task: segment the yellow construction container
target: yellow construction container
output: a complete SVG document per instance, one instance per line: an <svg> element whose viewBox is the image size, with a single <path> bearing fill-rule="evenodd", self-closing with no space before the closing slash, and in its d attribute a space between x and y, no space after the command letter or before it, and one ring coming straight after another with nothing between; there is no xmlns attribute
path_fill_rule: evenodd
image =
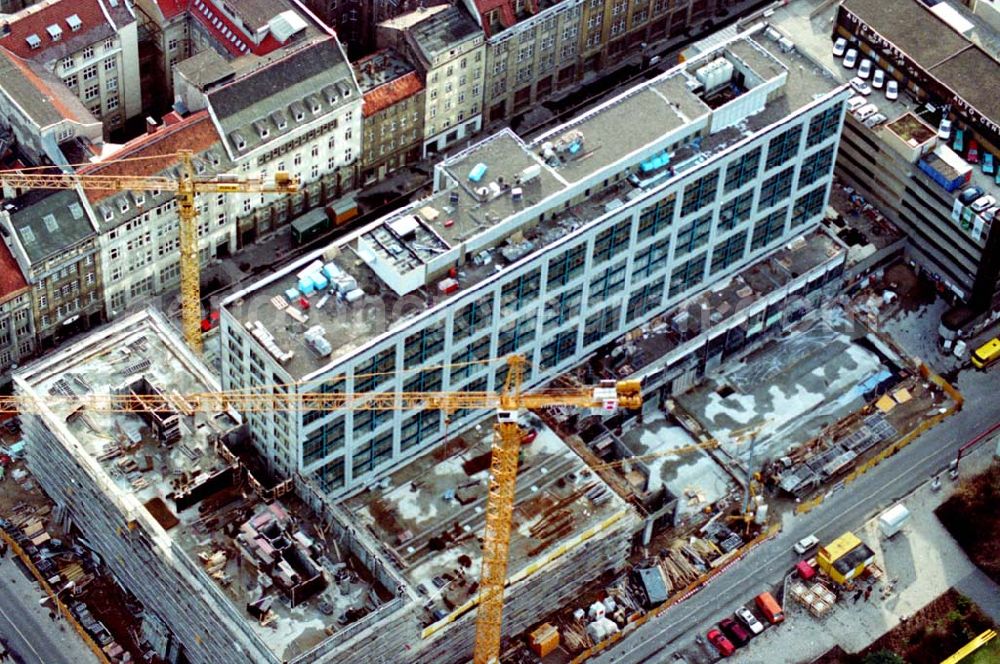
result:
<svg viewBox="0 0 1000 664"><path fill-rule="evenodd" d="M828 545L820 548L817 554L817 562L821 571L826 574L835 582L839 584L844 584L856 577L874 562L874 552L853 533L846 532Z"/></svg>
<svg viewBox="0 0 1000 664"><path fill-rule="evenodd" d="M550 653L558 647L560 642L559 630L549 623L544 623L530 633L530 644L531 650L540 657L544 657Z"/></svg>

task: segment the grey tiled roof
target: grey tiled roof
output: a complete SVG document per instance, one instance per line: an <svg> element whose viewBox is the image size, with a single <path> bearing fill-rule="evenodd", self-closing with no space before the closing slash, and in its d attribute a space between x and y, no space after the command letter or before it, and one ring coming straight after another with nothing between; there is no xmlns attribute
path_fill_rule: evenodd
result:
<svg viewBox="0 0 1000 664"><path fill-rule="evenodd" d="M96 234L94 228L83 204L75 190L59 190L55 191L33 190L12 201L15 210L10 212L12 228L32 265L37 264Z"/></svg>
<svg viewBox="0 0 1000 664"><path fill-rule="evenodd" d="M232 155L243 154L294 130L303 123L311 121L361 97L350 68L336 39L329 37L317 41L208 93L208 99Z"/></svg>

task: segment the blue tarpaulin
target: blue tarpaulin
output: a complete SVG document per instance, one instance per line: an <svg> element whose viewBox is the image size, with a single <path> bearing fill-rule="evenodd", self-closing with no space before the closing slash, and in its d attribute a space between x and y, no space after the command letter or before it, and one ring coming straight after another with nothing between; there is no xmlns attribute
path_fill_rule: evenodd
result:
<svg viewBox="0 0 1000 664"><path fill-rule="evenodd" d="M892 372L883 369L877 373L854 387L851 391L853 395L860 397L874 390L884 381L892 377Z"/></svg>

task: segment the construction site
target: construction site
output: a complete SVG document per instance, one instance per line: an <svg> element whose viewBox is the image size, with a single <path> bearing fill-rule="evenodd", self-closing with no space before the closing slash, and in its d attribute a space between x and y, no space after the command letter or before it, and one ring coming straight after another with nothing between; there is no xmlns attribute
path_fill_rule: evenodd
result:
<svg viewBox="0 0 1000 664"><path fill-rule="evenodd" d="M459 661L473 651L494 430L481 424L453 432L439 446L362 491L335 503L302 477L270 484L238 412L197 410L188 395L220 393L218 382L160 315L151 310L123 320L28 368L16 377L30 470L57 507L57 523L85 534L87 543L143 607L135 639L163 660L216 661L238 644L249 661L392 661L396 652L411 650L416 661ZM951 405L945 392L885 342L851 320L841 302L829 301L839 282L822 276L843 269L842 253L822 248L813 291L824 312L800 316L786 290L784 314L717 367L691 365L684 380L662 381L639 411L543 407L521 414L517 488L512 508L503 650L522 661L537 661L542 652L582 653L725 565L776 518L912 430L924 418ZM645 385L654 385L659 360L643 350L666 339L681 356L706 341L697 334L685 340L668 321L725 300L728 289L743 289L744 332L760 299L746 293L747 276L788 264L805 245L797 245L709 294L701 295L623 339L553 384L561 390L578 390L596 375L644 376ZM23 534L37 548L48 543L40 528L51 507L18 520ZM129 412L106 412L86 400L113 395ZM724 329L726 318L709 314L712 330ZM541 625L556 631L511 639Z"/></svg>

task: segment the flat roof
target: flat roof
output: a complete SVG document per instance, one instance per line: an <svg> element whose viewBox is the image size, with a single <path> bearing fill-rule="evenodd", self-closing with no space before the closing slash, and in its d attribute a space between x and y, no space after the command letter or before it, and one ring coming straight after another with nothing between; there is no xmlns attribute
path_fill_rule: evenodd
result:
<svg viewBox="0 0 1000 664"><path fill-rule="evenodd" d="M481 560L480 536L484 527L492 429L478 426L451 438L448 442L393 473L380 487L349 498L342 505L360 525L367 528L391 551L404 578L428 601L431 611L463 612L478 595ZM524 456L519 468L507 578L519 579L533 572L538 563L581 543L585 532L598 536L634 510L602 481L559 437L533 414L526 414L524 425L538 432L534 441L521 447ZM424 625L434 622L432 615L424 614Z"/></svg>
<svg viewBox="0 0 1000 664"><path fill-rule="evenodd" d="M1000 67L997 60L979 46L957 32L925 4L916 0L897 2L885 2L878 0L844 0L841 5L909 56L928 72L994 122L1000 124L1000 102L992 92L1000 85ZM972 14L963 8L955 8L959 16L971 18ZM988 37L987 42L995 42L995 34ZM984 29L981 23L970 21L980 29Z"/></svg>
<svg viewBox="0 0 1000 664"><path fill-rule="evenodd" d="M691 169L844 85L823 68L798 52L785 53L759 29L721 44L527 143L507 128L436 165L435 194L393 213L297 261L261 281L228 297L222 305L243 325L259 320L281 349L285 367L296 381L311 375L355 349L477 285L525 257L538 252L637 196L627 182L603 188L601 182L637 168L640 162L672 149L671 172L656 186L665 186ZM696 77L697 69L722 57L731 62L744 84L724 86L729 97L708 100L717 105L746 94L761 94L760 106L738 120L710 128L712 110ZM316 263L333 263L351 278L359 292L350 306L324 292L304 296L309 309L304 312L295 291L300 273ZM304 340L304 332L316 325L324 326L331 353L320 355ZM579 183L588 177L597 183L593 195L567 209L561 203L582 188ZM458 290L438 288L450 269L456 268ZM290 313L283 301L296 307ZM769 81L774 89L761 87Z"/></svg>
<svg viewBox="0 0 1000 664"><path fill-rule="evenodd" d="M214 583L263 643L284 661L309 650L343 627L337 620L352 610L370 609L391 599L392 595L369 579L354 574L344 583L328 583L341 567L340 548L328 546L319 520L291 493L268 505L234 482L238 463L224 444L240 423L236 413L185 412L184 408L158 413L168 434L162 437L149 417L137 412L107 413L50 400L45 418L64 424L75 445L66 449L91 460L82 467L99 469L95 480L118 504L127 505L133 498L205 574L204 583ZM161 314L151 310L131 315L34 364L18 376L19 385L27 385L36 396L105 395L131 389L144 393L157 388L166 396L220 391L217 379L190 352ZM247 572L249 562L266 568L265 559L276 562L269 590ZM267 625L247 612L248 603L271 598ZM293 574L312 585L304 587L288 581ZM351 560L351 569L363 569L358 560ZM319 556L309 549L314 545L324 552Z"/></svg>

